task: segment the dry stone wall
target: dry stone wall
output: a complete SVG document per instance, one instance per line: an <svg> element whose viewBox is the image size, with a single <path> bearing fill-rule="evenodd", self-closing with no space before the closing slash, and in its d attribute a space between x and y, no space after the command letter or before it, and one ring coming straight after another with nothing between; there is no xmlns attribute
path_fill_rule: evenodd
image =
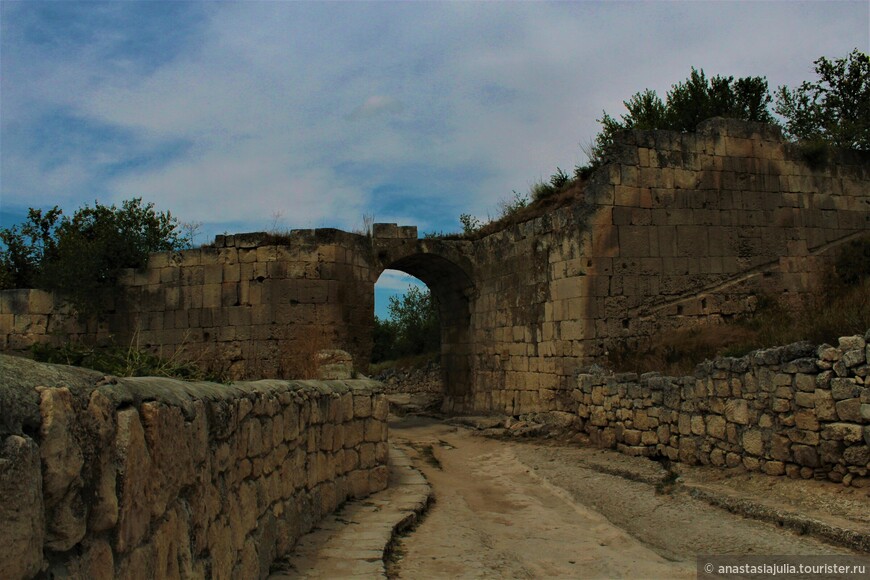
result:
<svg viewBox="0 0 870 580"><path fill-rule="evenodd" d="M374 381L296 381L267 380L229 385L183 382L161 378L117 379L82 369L35 363L26 359L0 355L0 554L0 578L29 578L41 573L73 578L264 578L273 559L289 552L298 537L350 497L362 497L387 487L387 402Z"/></svg>
<svg viewBox="0 0 870 580"><path fill-rule="evenodd" d="M818 347L805 343L758 351L741 358L721 358L700 365L693 376L676 378L650 374L607 374L601 370L579 374L572 394L581 427L596 444L632 455L666 458L684 463L745 468L773 475L827 479L848 484L870 486L870 354L870 330L866 336L841 337L837 347L826 345Z"/></svg>

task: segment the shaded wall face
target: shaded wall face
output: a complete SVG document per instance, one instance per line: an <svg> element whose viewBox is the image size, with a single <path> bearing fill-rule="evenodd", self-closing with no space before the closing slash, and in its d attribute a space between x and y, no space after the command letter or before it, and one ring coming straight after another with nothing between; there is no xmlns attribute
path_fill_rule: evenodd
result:
<svg viewBox="0 0 870 580"><path fill-rule="evenodd" d="M600 170L585 188L585 200L474 242L476 297L472 304L473 382L475 408L517 414L542 410L570 410L574 404L569 395L578 368L603 359L614 346L640 347L659 332L722 322L752 309L758 292L798 300L813 291L821 276L826 275L840 244L870 231L870 202L867 158L845 156L827 169L813 170L771 128L715 119L702 126L699 134L641 133L626 136L614 162Z"/></svg>
<svg viewBox="0 0 870 580"><path fill-rule="evenodd" d="M469 273L470 265L465 263L465 269L458 263L468 261L460 259L453 261L438 253L457 254L440 243L422 241L418 242L415 236L379 254L379 259L384 266L411 274L427 284L438 310L441 329L441 368L445 399L444 409L453 412L461 412L472 409L471 395L473 380L471 365L473 347L471 336L470 302L474 296L474 285Z"/></svg>
<svg viewBox="0 0 870 580"><path fill-rule="evenodd" d="M320 349L341 348L350 352L356 363L367 362L371 346L370 321L373 298L368 257L360 236L328 230L294 232L284 244L247 247L243 237L224 239L225 247L186 251L178 255L160 254L153 256L146 271L142 273L133 272L127 283L126 298L130 315L118 315L114 320L120 335L135 335L143 345L184 348L190 357L227 374L232 378L252 377L313 378L315 374L314 356ZM150 284L158 275L160 284Z"/></svg>
<svg viewBox="0 0 870 580"><path fill-rule="evenodd" d="M214 247L152 255L145 271L129 271L122 281L123 292L105 321L80 321L53 296L37 291L6 291L0 298L0 325L6 350L26 351L33 342L62 342L73 337L87 342L108 341L157 351L163 356L195 361L201 367L226 378L315 378L315 353L321 349L339 348L350 352L358 369L365 370L370 356L373 301L373 287L370 246L365 237L332 230L305 230L292 232L280 245L271 245L259 235L219 236Z"/></svg>
<svg viewBox="0 0 870 580"><path fill-rule="evenodd" d="M349 498L359 498L387 487L387 428L388 402L374 381L259 381L229 386L152 377L105 380L101 373L0 355L4 410L0 423L0 522L0 578L64 577L74 578L190 578L219 577L266 578L272 561L291 552L297 539Z"/></svg>

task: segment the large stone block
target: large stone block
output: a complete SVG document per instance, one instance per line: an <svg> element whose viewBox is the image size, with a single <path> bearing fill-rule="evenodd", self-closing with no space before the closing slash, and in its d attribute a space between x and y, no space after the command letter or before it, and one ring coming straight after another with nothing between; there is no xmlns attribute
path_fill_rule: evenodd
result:
<svg viewBox="0 0 870 580"><path fill-rule="evenodd" d="M84 462L83 452L74 434L77 428L72 396L68 388L43 388L40 394L40 412L42 416L42 424L40 428L40 451L43 468L43 488L46 516L46 545L58 551L68 550L83 538L86 530L87 510L80 493L83 483L81 473Z"/></svg>
<svg viewBox="0 0 870 580"><path fill-rule="evenodd" d="M128 408L117 412L117 432L115 440L119 464L118 474L120 479L119 492L119 515L115 545L117 553L125 553L138 545L146 535L150 526L151 516L151 457L146 445L145 434L138 412L135 408Z"/></svg>
<svg viewBox="0 0 870 580"><path fill-rule="evenodd" d="M40 571L43 560L43 545L45 538L45 524L42 481L40 465L40 450L31 439L15 435L5 437L0 446L0 524L0 578L23 578L34 577Z"/></svg>

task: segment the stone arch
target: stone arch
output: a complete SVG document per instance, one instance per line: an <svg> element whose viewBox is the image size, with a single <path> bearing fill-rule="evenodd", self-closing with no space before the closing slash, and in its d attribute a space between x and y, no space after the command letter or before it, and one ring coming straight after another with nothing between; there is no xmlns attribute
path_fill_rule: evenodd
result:
<svg viewBox="0 0 870 580"><path fill-rule="evenodd" d="M445 399L444 410L458 410L471 403L472 383L471 361L472 357L471 332L471 301L474 295L474 284L467 266L463 267L458 264L461 260L452 260L419 246L409 253L398 257L383 253L379 255L382 271L388 269L399 270L420 279L427 285L438 308L441 327L441 365Z"/></svg>

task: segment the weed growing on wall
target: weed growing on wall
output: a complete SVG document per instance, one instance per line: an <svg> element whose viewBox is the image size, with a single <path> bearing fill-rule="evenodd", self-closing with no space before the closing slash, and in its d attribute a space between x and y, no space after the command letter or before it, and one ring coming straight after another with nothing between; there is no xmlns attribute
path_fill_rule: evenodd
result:
<svg viewBox="0 0 870 580"><path fill-rule="evenodd" d="M112 344L91 347L80 342L71 341L58 346L36 343L32 347L31 351L35 360L49 363L70 365L92 369L111 375L121 377L144 376L157 376L175 378L186 380L207 380L222 383L226 377L202 369L198 364L184 359L181 347L175 350L167 356L161 356L138 347L134 340L130 345L124 346Z"/></svg>

